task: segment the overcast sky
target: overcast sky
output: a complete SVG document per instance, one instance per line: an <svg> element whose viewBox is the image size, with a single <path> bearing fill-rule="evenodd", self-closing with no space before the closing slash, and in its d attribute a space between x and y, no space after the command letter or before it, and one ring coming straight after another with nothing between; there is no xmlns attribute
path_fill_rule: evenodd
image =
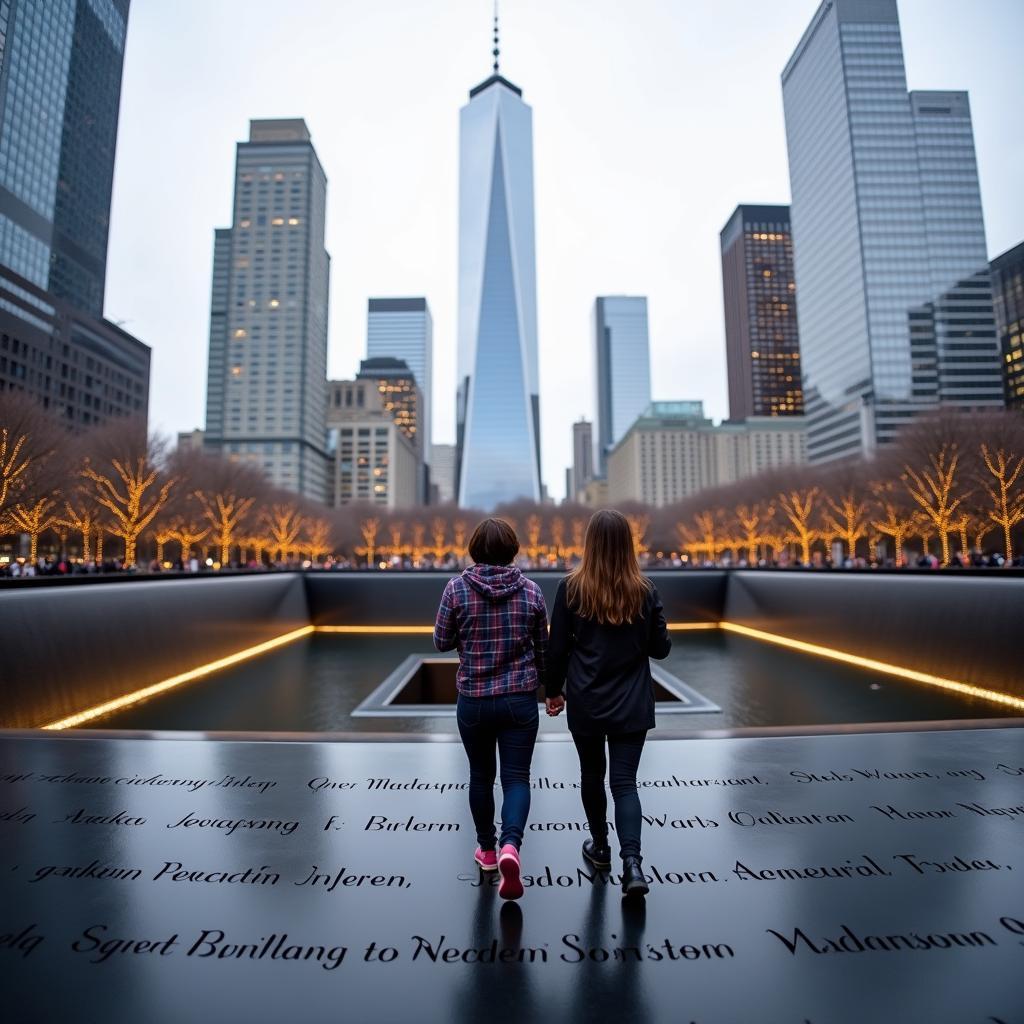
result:
<svg viewBox="0 0 1024 1024"><path fill-rule="evenodd" d="M230 225L235 141L246 139L248 119L303 116L328 177L327 246L332 258L328 374L333 378L352 376L364 355L368 296L426 295L434 316L434 440L454 440L458 161L458 110L490 71L491 0L134 0L129 19L109 251L106 314L153 347L150 428L170 433L203 425L213 228ZM506 0L502 4L502 70L533 108L543 475L553 496L564 494L564 469L571 459L571 422L594 411L590 315L595 295L644 293L649 299L653 393L655 399L701 399L715 420L728 416L718 233L737 202L788 203L789 187L779 76L819 0ZM1024 240L1024 81L1020 61L1024 5L1018 0L899 0L909 87L970 90L990 256Z"/></svg>

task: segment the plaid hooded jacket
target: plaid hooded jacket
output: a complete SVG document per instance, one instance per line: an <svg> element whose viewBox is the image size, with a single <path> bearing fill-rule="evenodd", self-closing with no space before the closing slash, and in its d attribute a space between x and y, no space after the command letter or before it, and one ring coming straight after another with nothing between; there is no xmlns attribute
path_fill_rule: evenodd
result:
<svg viewBox="0 0 1024 1024"><path fill-rule="evenodd" d="M467 696L481 697L533 691L544 682L548 640L547 614L543 593L514 566L495 566L478 564L469 568L446 584L437 615L433 636L435 648L440 651L458 650L461 658L456 681L459 692Z"/></svg>

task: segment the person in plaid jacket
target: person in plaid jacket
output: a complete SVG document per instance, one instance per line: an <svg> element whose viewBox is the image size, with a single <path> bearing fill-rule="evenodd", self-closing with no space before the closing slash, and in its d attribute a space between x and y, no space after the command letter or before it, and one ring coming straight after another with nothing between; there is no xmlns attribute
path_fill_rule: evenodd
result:
<svg viewBox="0 0 1024 1024"><path fill-rule="evenodd" d="M548 636L546 604L540 588L511 564L520 547L514 529L502 519L488 518L477 526L468 544L473 565L447 583L438 609L433 638L438 651L458 650L460 660L457 676L457 722L470 767L469 800L479 843L474 859L483 872L500 871L499 896L514 900L523 896L519 854L530 805L530 767L539 724L537 690L544 681ZM494 829L494 784L496 773L496 749L500 760L500 775L503 795L500 838Z"/></svg>

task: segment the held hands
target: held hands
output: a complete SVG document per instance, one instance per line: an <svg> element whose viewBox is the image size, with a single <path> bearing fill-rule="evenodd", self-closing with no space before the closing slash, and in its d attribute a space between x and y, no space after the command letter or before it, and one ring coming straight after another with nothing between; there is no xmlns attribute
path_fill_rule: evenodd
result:
<svg viewBox="0 0 1024 1024"><path fill-rule="evenodd" d="M546 712L549 717L557 717L563 710L565 706L565 700L563 696L559 696L552 698L547 698L545 702L546 706Z"/></svg>

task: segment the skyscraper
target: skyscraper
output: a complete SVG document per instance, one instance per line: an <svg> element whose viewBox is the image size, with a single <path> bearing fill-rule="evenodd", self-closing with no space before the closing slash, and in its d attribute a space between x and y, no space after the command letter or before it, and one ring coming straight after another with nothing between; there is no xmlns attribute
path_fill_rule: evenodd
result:
<svg viewBox="0 0 1024 1024"><path fill-rule="evenodd" d="M457 436L458 458L457 489L459 505L490 509L500 502L523 498L540 501L541 493L532 140L532 110L522 99L521 90L499 74L496 42L493 75L471 90L469 102L460 110L460 182Z"/></svg>
<svg viewBox="0 0 1024 1024"><path fill-rule="evenodd" d="M64 0L58 4L30 0L5 0L0 6L0 263L83 313L101 318L103 311L109 217L126 29L130 0Z"/></svg>
<svg viewBox="0 0 1024 1024"><path fill-rule="evenodd" d="M324 247L326 179L303 119L251 120L249 140L237 144L233 227L215 231L207 401L206 448L263 470L274 485L316 500L326 500L328 489L326 439L326 384L329 257Z"/></svg>
<svg viewBox="0 0 1024 1024"><path fill-rule="evenodd" d="M380 357L393 357L404 361L412 372L422 397L422 414L420 418L421 450L429 461L432 433L432 368L433 360L432 339L433 323L427 300L422 297L403 298L370 298L368 302L367 337L367 358L372 359Z"/></svg>
<svg viewBox="0 0 1024 1024"><path fill-rule="evenodd" d="M1006 402L1009 407L1024 409L1024 241L994 259L991 264L991 272L997 333L999 338L1002 356Z"/></svg>
<svg viewBox="0 0 1024 1024"><path fill-rule="evenodd" d="M598 467L603 476L606 468L606 456L651 402L650 363L646 296L608 296L596 298L593 315L597 374L597 399Z"/></svg>
<svg viewBox="0 0 1024 1024"><path fill-rule="evenodd" d="M582 418L573 424L573 463L567 478L567 500L576 500L577 494L582 491L594 476L593 441L592 423Z"/></svg>
<svg viewBox="0 0 1024 1024"><path fill-rule="evenodd" d="M741 420L751 416L803 415L803 403L789 206L738 205L720 234L726 337L730 419Z"/></svg>
<svg viewBox="0 0 1024 1024"><path fill-rule="evenodd" d="M103 317L108 228L126 28L130 0L65 0L61 3L3 0L0 4L0 289L0 390L26 391L71 430L84 430L119 416L147 417L150 364L150 348Z"/></svg>
<svg viewBox="0 0 1024 1024"><path fill-rule="evenodd" d="M907 91L896 0L824 0L782 73L792 199L791 208L804 397L808 421L808 452L811 462L870 452L891 439L910 417L943 401L972 408L1002 404L991 310L981 307L977 321L962 320L955 334L913 344L911 312L927 304L957 301L953 291L987 266L987 256L968 99L965 93ZM945 375L930 373L931 363L945 363ZM978 294L969 282L964 294ZM957 383L948 391L942 381Z"/></svg>

